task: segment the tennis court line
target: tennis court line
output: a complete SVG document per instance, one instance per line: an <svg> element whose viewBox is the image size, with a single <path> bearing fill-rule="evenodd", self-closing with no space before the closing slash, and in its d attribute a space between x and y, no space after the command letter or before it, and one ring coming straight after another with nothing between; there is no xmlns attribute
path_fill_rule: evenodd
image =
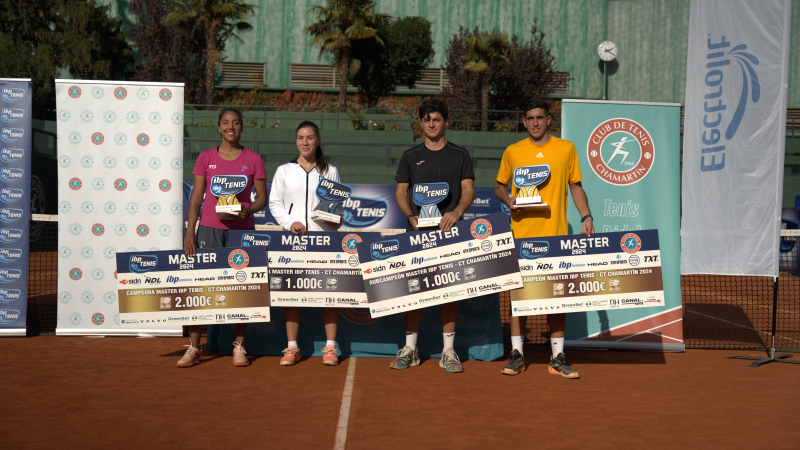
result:
<svg viewBox="0 0 800 450"><path fill-rule="evenodd" d="M616 340L618 342L626 340L645 333L648 333L664 337L683 343L683 341L661 334L656 333L652 333L652 330L658 329L674 323L684 320L681 318L664 324L660 324L654 327L647 330L644 330L638 333L632 335L626 336Z"/></svg>
<svg viewBox="0 0 800 450"><path fill-rule="evenodd" d="M708 291L696 290L691 291L687 290L687 292L697 294L708 296L716 297L722 299L734 301L747 304L758 307L771 310L772 308L771 304L768 306L754 303L729 296L724 296L712 293L708 293ZM800 315L800 313L793 310L789 310L778 308L777 307L777 311L784 313L791 314Z"/></svg>
<svg viewBox="0 0 800 450"><path fill-rule="evenodd" d="M348 363L348 368L345 385L343 393L334 445L334 450L344 450L346 442L353 388L356 363L356 357L350 356Z"/></svg>
<svg viewBox="0 0 800 450"><path fill-rule="evenodd" d="M764 331L751 327L740 324L723 319L705 314L694 311L687 309L685 309L686 312L690 312L694 314L700 315L708 318L724 322L733 325L744 328L763 334L770 335L770 331ZM776 334L775 337L786 340L800 343L800 340L796 340Z"/></svg>

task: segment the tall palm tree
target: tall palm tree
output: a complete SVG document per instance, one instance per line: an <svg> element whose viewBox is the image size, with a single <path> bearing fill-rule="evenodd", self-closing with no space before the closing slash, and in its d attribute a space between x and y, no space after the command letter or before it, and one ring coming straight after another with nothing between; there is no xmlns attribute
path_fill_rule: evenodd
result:
<svg viewBox="0 0 800 450"><path fill-rule="evenodd" d="M339 106L346 106L346 99L347 79L349 73L355 74L360 67L360 61L350 59L350 48L354 40L373 38L379 43L384 44L378 35L378 31L392 20L392 16L381 14L375 12L376 4L374 0L326 0L326 6L311 6L311 12L316 15L317 21L305 28L305 32L313 36L312 45L320 45L320 58L325 52L332 53L338 70L339 82Z"/></svg>
<svg viewBox="0 0 800 450"><path fill-rule="evenodd" d="M482 119L481 131L488 131L489 90L491 78L490 66L495 63L506 64L510 63L507 56L513 52L513 47L507 36L502 33L489 33L484 32L460 37L468 44L469 51L461 57L466 61L463 68L476 72L480 75Z"/></svg>
<svg viewBox="0 0 800 450"><path fill-rule="evenodd" d="M252 29L251 25L243 20L259 6L246 3L242 0L172 0L169 5L169 13L161 19L161 23L166 26L175 26L185 21L194 23L203 31L207 55L205 71L205 100L207 104L213 104L215 95L215 83L217 66L222 60L220 48L220 43L231 36L237 37L234 31Z"/></svg>

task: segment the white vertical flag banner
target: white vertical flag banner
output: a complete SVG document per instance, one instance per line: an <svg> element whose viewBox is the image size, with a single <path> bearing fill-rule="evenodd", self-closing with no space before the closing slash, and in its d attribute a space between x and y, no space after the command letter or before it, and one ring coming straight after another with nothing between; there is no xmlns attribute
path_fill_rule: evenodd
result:
<svg viewBox="0 0 800 450"><path fill-rule="evenodd" d="M116 252L182 249L183 103L185 85L174 83L147 83L75 80L56 80L58 155L59 230L58 235L58 312L57 335L182 335L182 328L121 329L117 299Z"/></svg>
<svg viewBox="0 0 800 450"><path fill-rule="evenodd" d="M785 142L785 134L790 35L791 0L691 0L684 126L681 233L682 237L681 274L701 274L779 276L779 241Z"/></svg>

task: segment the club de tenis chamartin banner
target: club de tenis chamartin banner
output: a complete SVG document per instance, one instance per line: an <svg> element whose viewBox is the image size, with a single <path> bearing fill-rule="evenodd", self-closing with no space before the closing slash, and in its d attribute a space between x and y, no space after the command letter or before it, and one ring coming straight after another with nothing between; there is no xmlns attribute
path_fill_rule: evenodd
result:
<svg viewBox="0 0 800 450"><path fill-rule="evenodd" d="M29 79L0 79L0 199L0 336L26 336L27 295L30 210L30 194L32 138L31 120L32 110L32 98L31 83Z"/></svg>
<svg viewBox="0 0 800 450"><path fill-rule="evenodd" d="M56 80L59 182L58 311L57 335L182 335L182 328L120 328L115 256L117 252L173 250L182 248L183 96L183 84L74 80Z"/></svg>
<svg viewBox="0 0 800 450"><path fill-rule="evenodd" d="M582 185L588 196L596 232L602 233L657 229L658 233L665 302L659 306L620 310L578 312L569 315L567 321L567 344L573 347L588 347L674 351L684 351L680 279L680 145L680 104L617 102L586 100L564 100L562 107L562 137L573 142L577 150L582 176ZM571 234L581 230L579 213L573 206L567 211Z"/></svg>

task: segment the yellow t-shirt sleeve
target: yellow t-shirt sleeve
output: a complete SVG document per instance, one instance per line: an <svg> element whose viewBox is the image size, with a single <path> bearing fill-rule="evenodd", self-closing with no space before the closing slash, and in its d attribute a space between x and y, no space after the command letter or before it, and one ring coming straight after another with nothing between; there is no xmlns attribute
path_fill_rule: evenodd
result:
<svg viewBox="0 0 800 450"><path fill-rule="evenodd" d="M569 179L568 184L574 184L579 182L582 180L582 176L579 165L576 148L573 144L570 149L569 166Z"/></svg>
<svg viewBox="0 0 800 450"><path fill-rule="evenodd" d="M509 150L507 149L504 153L502 157L500 166L496 180L501 183L507 185L510 181L512 177L512 170L510 166L509 157Z"/></svg>

